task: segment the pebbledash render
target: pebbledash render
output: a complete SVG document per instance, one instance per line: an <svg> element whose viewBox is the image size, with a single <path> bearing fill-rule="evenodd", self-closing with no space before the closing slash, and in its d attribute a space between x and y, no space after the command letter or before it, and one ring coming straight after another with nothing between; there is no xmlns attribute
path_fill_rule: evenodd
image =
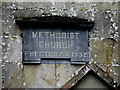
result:
<svg viewBox="0 0 120 90"><path fill-rule="evenodd" d="M115 89L119 89L120 82L119 81L119 57L118 59L119 50L118 46L119 42L118 24L119 18L119 2L6 2L6 0L0 3L0 46L0 50L1 54L0 61L1 66L0 69L0 88L61 88L59 89L66 88L72 88L70 89L79 88L100 88ZM89 36L84 40L80 39L84 36L82 31L69 31L68 26L73 29L77 27L78 21L73 21L74 17L80 20L79 21L83 20L87 20L87 22L92 22L92 28L84 28L90 26L84 26L84 24L81 24L82 30L91 29L84 34ZM53 24L42 21L41 17L52 17L52 19L48 18L46 20L60 21L58 25L51 21ZM27 54L28 56L31 54L30 60L33 56L32 63L29 61L25 63L29 64L27 65L23 63L24 59L28 59ZM52 29L63 25L68 31L64 31L64 27L62 30L57 29L57 31ZM85 52L78 51L81 46L87 48ZM35 26L36 25L35 24L39 25L41 22L46 24L41 24L42 30L40 31L38 30L41 28ZM65 52L63 56L59 53L57 53L61 50ZM33 61L39 57L39 64ZM39 51L28 51L32 49L36 50L39 46ZM47 29L43 30L45 27L49 27L52 30L50 31ZM27 27L28 33L22 30ZM16 21L18 21L22 22L19 26ZM56 17L62 17L62 19L56 19ZM29 42L31 39L34 43ZM31 34L30 32L28 29L32 30ZM24 48L24 47L29 46L27 49ZM52 58L52 62L46 63L50 61ZM82 60L83 58L85 62L84 64ZM33 29L36 27L38 29L36 30ZM85 44L80 44L85 41ZM25 28L21 28L20 25L24 27ZM54 60L57 58L58 62ZM63 24L61 21L64 19ZM73 51L76 49L78 52ZM77 23L74 26L73 23ZM45 51L51 53L45 53ZM87 62L85 61L87 58L88 60ZM28 28L33 26L35 27L30 28ZM80 62L78 61L81 57ZM26 24L27 22L31 24ZM83 21L79 23L84 23ZM24 43L25 39L27 41ZM29 37L30 33L31 37ZM24 35L28 37L24 37ZM24 51L26 50L26 54ZM83 49L80 50L84 51ZM76 59L77 61L73 60ZM26 55L26 57L23 56Z"/></svg>

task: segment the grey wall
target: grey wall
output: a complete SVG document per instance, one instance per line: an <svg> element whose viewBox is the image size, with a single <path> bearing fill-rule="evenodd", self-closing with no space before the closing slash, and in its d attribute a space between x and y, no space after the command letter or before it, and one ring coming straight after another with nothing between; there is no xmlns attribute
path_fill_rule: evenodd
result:
<svg viewBox="0 0 120 90"><path fill-rule="evenodd" d="M76 82L78 83L74 86L73 87L72 89L75 90L73 89L79 88L84 90L90 88L92 90L93 88L93 90L97 89L100 90L100 89L104 90L108 90L113 89L109 86L111 85L109 85L105 82L100 79L101 78L97 76L97 75L90 71L91 72L87 72L89 73L83 77L79 82Z"/></svg>
<svg viewBox="0 0 120 90"><path fill-rule="evenodd" d="M1 67L0 70L0 79L3 74L3 82L2 84L3 88L47 88L45 87L51 88L55 87L58 88L62 86L71 76L71 75L83 65L58 64L52 64L30 65L23 65L22 62L22 37L20 36L21 32L21 31L17 25L15 24L15 20L21 18L39 16L58 15L72 17L77 17L85 19L90 19L94 21L95 25L93 29L89 33L89 52L90 54L89 59L99 66L116 81L118 81L118 16L119 12L118 7L118 3L116 2L111 3L107 2L96 2L92 3L92 2L87 3L71 2L59 2L55 3L47 2L18 2L14 3L10 2L2 2L2 6L0 8L2 11L0 21L2 18L2 29L0 29L0 38L0 42L2 42L0 46L0 51L2 55L2 58L0 56L0 64L2 59L2 75L1 74ZM92 80L96 81L95 79ZM0 84L1 86L1 81Z"/></svg>

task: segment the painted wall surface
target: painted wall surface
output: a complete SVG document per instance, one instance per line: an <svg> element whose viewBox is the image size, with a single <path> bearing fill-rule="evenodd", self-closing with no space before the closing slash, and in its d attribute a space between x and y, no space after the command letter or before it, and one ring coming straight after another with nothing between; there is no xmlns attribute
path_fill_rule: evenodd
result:
<svg viewBox="0 0 120 90"><path fill-rule="evenodd" d="M119 65L118 58L118 43L119 39L118 28L118 14L119 16L118 2L2 2L0 5L0 37L0 64L2 64L0 70L0 79L2 79L0 83L0 87L7 88L58 88L62 87L75 71L84 65L57 64L51 64L29 65L23 65L22 62L22 42L21 31L17 25L16 26L15 20L27 17L36 17L55 15L65 16L72 17L76 17L86 19L90 19L95 22L94 28L89 32L89 52L90 56L89 57L90 61L92 61L104 70L107 76L108 74L115 80L113 81L118 82L118 69Z"/></svg>

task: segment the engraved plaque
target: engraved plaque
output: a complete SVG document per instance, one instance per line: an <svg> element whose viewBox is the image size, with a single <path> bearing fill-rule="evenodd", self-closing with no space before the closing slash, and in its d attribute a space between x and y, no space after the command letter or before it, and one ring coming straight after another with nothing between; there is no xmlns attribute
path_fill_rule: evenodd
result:
<svg viewBox="0 0 120 90"><path fill-rule="evenodd" d="M16 20L16 23L20 28L23 32L23 64L30 64L49 63L62 63L79 64L84 64L89 61L88 58L88 31L93 27L94 23L94 22L87 19L74 18L58 16L46 16L44 17L38 17L24 18L20 20Z"/></svg>
<svg viewBox="0 0 120 90"><path fill-rule="evenodd" d="M58 59L71 59L69 60L73 62L77 61L80 61L85 62L83 61L88 61L88 32L87 30L69 29L25 29L23 33L23 52L24 60L28 60L37 61L38 59L38 62L42 60L43 59L53 59L51 58Z"/></svg>

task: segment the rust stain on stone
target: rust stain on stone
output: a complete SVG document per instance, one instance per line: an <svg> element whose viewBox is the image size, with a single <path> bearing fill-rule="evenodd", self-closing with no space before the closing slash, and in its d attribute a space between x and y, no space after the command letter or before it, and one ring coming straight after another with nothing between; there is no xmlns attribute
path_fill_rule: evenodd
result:
<svg viewBox="0 0 120 90"><path fill-rule="evenodd" d="M57 76L56 81L58 82L60 78L60 73L58 73Z"/></svg>
<svg viewBox="0 0 120 90"><path fill-rule="evenodd" d="M52 85L52 82L51 84L52 81L50 81L41 76L41 77L48 85Z"/></svg>
<svg viewBox="0 0 120 90"><path fill-rule="evenodd" d="M56 64L56 67L59 68L61 64Z"/></svg>

